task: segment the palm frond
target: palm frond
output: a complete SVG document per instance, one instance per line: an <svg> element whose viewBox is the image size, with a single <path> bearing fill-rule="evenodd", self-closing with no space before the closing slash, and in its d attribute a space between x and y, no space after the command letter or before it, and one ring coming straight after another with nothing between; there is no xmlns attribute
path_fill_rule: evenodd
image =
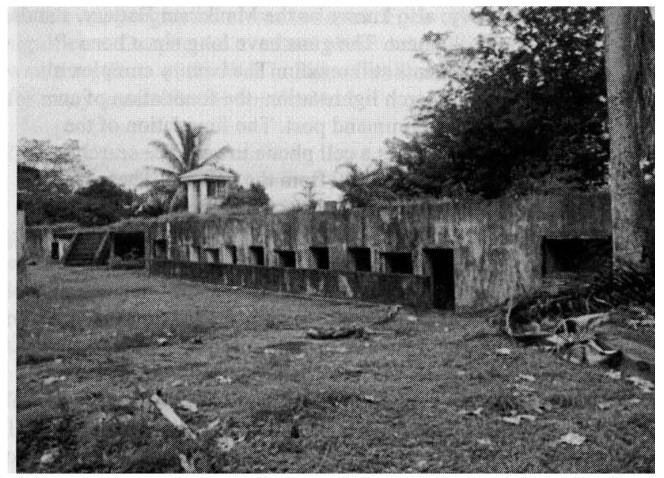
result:
<svg viewBox="0 0 664 478"><path fill-rule="evenodd" d="M148 168L150 169L157 172L163 176L165 176L165 179L173 180L177 180L177 179L180 175L180 173L173 171L172 170L160 167L152 167Z"/></svg>
<svg viewBox="0 0 664 478"><path fill-rule="evenodd" d="M140 182L137 186L144 187L170 187L175 186L178 184L176 180L172 179L155 179L151 180L145 180Z"/></svg>
<svg viewBox="0 0 664 478"><path fill-rule="evenodd" d="M186 172L185 166L179 157L175 153L170 150L168 146L164 141L159 140L155 140L150 142L150 146L151 145L160 151L162 155L179 173Z"/></svg>
<svg viewBox="0 0 664 478"><path fill-rule="evenodd" d="M164 133L164 135L171 144L172 146L172 151L176 153L180 157L182 153L182 148L180 143L174 138L171 132L167 129L166 129Z"/></svg>
<svg viewBox="0 0 664 478"><path fill-rule="evenodd" d="M199 165L202 166L211 161L219 158L223 156L232 152L232 148L230 146L226 145L221 148L207 157L207 158L200 162Z"/></svg>

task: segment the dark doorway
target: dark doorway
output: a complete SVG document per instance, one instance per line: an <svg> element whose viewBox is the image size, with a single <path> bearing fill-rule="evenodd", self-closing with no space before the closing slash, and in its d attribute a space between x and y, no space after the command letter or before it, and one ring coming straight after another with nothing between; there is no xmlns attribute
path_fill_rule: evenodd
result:
<svg viewBox="0 0 664 478"><path fill-rule="evenodd" d="M234 245L227 245L226 248L228 254L229 262L232 264L237 264L238 262L237 247Z"/></svg>
<svg viewBox="0 0 664 478"><path fill-rule="evenodd" d="M296 267L296 256L295 251L291 250L275 250L275 252L279 258L279 265L282 267L289 267L293 268Z"/></svg>
<svg viewBox="0 0 664 478"><path fill-rule="evenodd" d="M381 253L385 262L385 268L387 272L394 273L412 274L413 270L412 253L391 252Z"/></svg>
<svg viewBox="0 0 664 478"><path fill-rule="evenodd" d="M353 260L355 269L357 271L371 271L371 252L370 248L358 247L356 248L349 248L348 250Z"/></svg>
<svg viewBox="0 0 664 478"><path fill-rule="evenodd" d="M167 241L162 239L155 239L153 245L153 257L158 259L162 259L167 258Z"/></svg>
<svg viewBox="0 0 664 478"><path fill-rule="evenodd" d="M453 249L423 249L426 260L424 264L425 274L432 278L432 301L434 308L441 309L454 309L454 256Z"/></svg>
<svg viewBox="0 0 664 478"><path fill-rule="evenodd" d="M310 249L316 265L316 269L329 269L329 249L326 247L311 247Z"/></svg>
<svg viewBox="0 0 664 478"><path fill-rule="evenodd" d="M138 232L134 233L114 233L114 249L113 251L114 255L126 260L143 259L145 255L145 240L143 232Z"/></svg>
<svg viewBox="0 0 664 478"><path fill-rule="evenodd" d="M264 266L265 262L264 255L264 248L261 246L250 246L249 248L252 264L258 266Z"/></svg>
<svg viewBox="0 0 664 478"><path fill-rule="evenodd" d="M51 245L51 259L55 260L59 260L59 244L57 241L53 241Z"/></svg>
<svg viewBox="0 0 664 478"><path fill-rule="evenodd" d="M542 243L543 259L543 275L547 275L559 273L589 273L598 272L611 264L612 250L611 237L605 238L584 238L552 239L544 238Z"/></svg>

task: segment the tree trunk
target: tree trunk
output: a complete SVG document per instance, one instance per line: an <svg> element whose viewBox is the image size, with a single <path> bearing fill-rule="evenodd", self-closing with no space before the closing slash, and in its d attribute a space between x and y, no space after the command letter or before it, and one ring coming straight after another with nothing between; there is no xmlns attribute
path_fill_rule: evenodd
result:
<svg viewBox="0 0 664 478"><path fill-rule="evenodd" d="M639 163L647 158L647 148L641 147L644 143L641 131L643 73L642 68L641 34L647 12L645 8L633 7L606 7L605 12L605 40L608 111L608 129L610 137L610 146L609 183L611 192L612 204L613 254L614 265L624 262L640 268L644 261L645 230L643 222L644 176Z"/></svg>

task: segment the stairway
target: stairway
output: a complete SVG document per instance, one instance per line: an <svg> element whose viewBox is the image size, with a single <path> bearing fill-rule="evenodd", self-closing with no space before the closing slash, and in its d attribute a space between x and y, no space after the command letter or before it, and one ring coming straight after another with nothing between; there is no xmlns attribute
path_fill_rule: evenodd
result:
<svg viewBox="0 0 664 478"><path fill-rule="evenodd" d="M108 235L107 231L97 231L93 232L78 232L74 237L71 245L63 260L65 265L75 266L94 265L100 263L98 256L100 250L106 241Z"/></svg>

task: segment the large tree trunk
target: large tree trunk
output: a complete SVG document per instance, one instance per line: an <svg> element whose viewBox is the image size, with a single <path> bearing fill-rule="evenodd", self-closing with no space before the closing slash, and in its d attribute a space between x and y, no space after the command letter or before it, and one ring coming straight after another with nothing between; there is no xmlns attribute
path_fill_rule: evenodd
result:
<svg viewBox="0 0 664 478"><path fill-rule="evenodd" d="M644 83L649 73L643 72L644 56L643 33L649 19L649 12L644 7L607 7L605 11L605 37L608 110L608 128L610 136L610 162L609 167L612 204L613 252L614 264L624 262L640 267L644 265L645 225L642 213L645 188L644 175L639 164L647 159L649 148L645 147L648 138L643 133L644 102Z"/></svg>

